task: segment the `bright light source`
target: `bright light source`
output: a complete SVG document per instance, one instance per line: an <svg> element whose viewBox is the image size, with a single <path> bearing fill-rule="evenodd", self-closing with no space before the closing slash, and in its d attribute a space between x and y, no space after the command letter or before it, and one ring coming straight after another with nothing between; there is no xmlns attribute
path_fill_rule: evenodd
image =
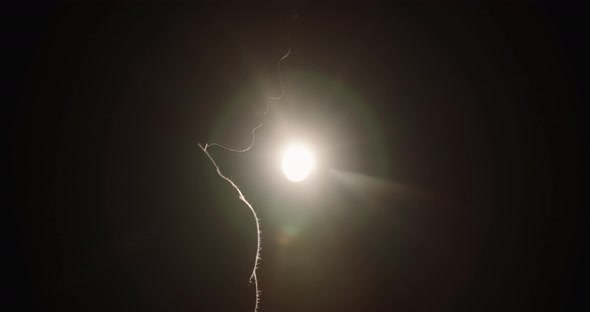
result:
<svg viewBox="0 0 590 312"><path fill-rule="evenodd" d="M282 168L285 175L288 179L294 182L299 182L305 179L311 172L315 166L315 162L313 158L312 153L305 147L301 145L290 145L286 150L283 155L282 162Z"/></svg>

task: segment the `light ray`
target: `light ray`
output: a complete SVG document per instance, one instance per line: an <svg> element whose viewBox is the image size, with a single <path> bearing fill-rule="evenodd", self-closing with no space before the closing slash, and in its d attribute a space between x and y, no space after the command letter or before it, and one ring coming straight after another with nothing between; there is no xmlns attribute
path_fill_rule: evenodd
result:
<svg viewBox="0 0 590 312"><path fill-rule="evenodd" d="M348 171L343 171L336 169L329 169L329 175L348 190L351 194L365 203L375 205L379 199L388 196L399 195L399 197L415 196L424 197L424 193L401 183L388 180L360 173Z"/></svg>

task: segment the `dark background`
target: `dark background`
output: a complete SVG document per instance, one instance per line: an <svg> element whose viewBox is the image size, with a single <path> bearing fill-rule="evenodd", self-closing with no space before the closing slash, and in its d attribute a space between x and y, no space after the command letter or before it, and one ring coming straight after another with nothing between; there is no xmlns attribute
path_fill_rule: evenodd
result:
<svg viewBox="0 0 590 312"><path fill-rule="evenodd" d="M212 151L224 171L233 177L256 208L262 221L263 251L259 273L263 311L581 311L587 308L588 283L586 166L587 146L585 64L586 19L580 8L564 5L418 5L361 7L349 5L270 7L259 4L221 7L164 5L71 4L14 8L4 11L7 100L4 104L8 166L5 208L7 258L3 304L8 310L113 311L252 311L255 287L248 284L256 243L254 219L229 185L218 176L197 143L217 142L234 146L249 143L249 130L260 122L267 98L281 93L275 66L291 44L293 51L282 67L286 95L260 132L256 147L244 155ZM299 185L286 182L276 167L280 124L293 119L322 145L324 172Z"/></svg>

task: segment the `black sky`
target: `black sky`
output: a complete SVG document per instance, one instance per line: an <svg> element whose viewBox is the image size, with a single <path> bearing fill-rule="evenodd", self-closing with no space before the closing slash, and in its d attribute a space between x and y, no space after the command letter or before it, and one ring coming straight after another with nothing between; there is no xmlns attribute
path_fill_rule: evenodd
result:
<svg viewBox="0 0 590 312"><path fill-rule="evenodd" d="M579 8L562 5L409 5L364 7L348 5L267 7L260 4L229 7L128 4L67 5L16 8L5 12L8 100L4 104L7 129L9 195L5 201L8 238L6 290L8 310L59 311L253 311L254 287L248 284L256 243L254 219L229 185L219 178L197 143L215 142L247 146L251 128L260 122L267 98L281 93L275 66L291 44L292 50L282 69L286 96L262 129L253 150L240 155L213 151L223 170L240 185L262 219L263 253L259 272L263 311L582 311L587 306L588 289L586 163L588 133L583 55L587 24ZM298 186L284 180L273 157L282 144L279 127L288 120L311 134L325 156L322 166L333 168Z"/></svg>

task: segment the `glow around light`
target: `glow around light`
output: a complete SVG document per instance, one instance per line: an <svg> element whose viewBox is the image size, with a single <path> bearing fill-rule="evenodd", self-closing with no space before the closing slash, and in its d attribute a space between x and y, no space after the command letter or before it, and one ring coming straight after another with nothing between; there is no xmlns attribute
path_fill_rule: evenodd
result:
<svg viewBox="0 0 590 312"><path fill-rule="evenodd" d="M311 172L315 166L315 162L312 154L305 146L301 145L292 145L288 146L283 155L282 162L282 169L285 175L290 181L297 182L303 181Z"/></svg>

